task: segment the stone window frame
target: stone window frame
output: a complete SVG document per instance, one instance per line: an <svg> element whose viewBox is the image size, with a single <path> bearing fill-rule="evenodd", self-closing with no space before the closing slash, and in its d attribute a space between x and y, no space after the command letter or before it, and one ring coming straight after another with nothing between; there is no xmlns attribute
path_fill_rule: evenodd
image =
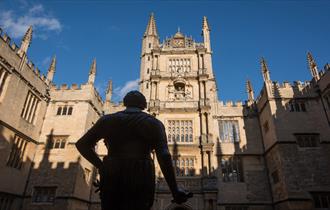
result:
<svg viewBox="0 0 330 210"><path fill-rule="evenodd" d="M289 101L287 105L288 107L289 112L308 112L308 110L306 105L307 100L305 99L293 99Z"/></svg>
<svg viewBox="0 0 330 210"><path fill-rule="evenodd" d="M183 177L191 177L196 176L197 157L195 156L191 156L187 155L183 156L173 155L172 164L174 168L176 175L176 176Z"/></svg>
<svg viewBox="0 0 330 210"><path fill-rule="evenodd" d="M295 136L297 146L300 148L319 148L320 146L321 141L320 140L320 134L318 133L296 133L292 134Z"/></svg>
<svg viewBox="0 0 330 210"><path fill-rule="evenodd" d="M21 118L25 120L29 123L34 124L37 115L41 100L40 101L39 97L30 90L29 89L25 99L21 113Z"/></svg>
<svg viewBox="0 0 330 210"><path fill-rule="evenodd" d="M310 193L312 197L313 203L315 209L326 209L330 208L330 193L329 191L326 191L322 192L310 192Z"/></svg>
<svg viewBox="0 0 330 210"><path fill-rule="evenodd" d="M169 119L165 119L165 127L166 131L167 143L171 145L175 144L182 145L190 145L195 143L194 138L195 137L194 130L194 119L192 118L167 118ZM173 128L171 125L170 128L172 129L172 133L168 131L169 125L169 121L178 121L180 122L179 133L179 137L180 141L175 140L174 142L172 136L169 136L175 134L174 138L178 138L178 131L177 133L178 128L176 127L174 127L174 134L173 132ZM181 123L182 121L186 121L191 122L191 130L189 126L187 127L186 127L181 127ZM182 137L183 134L183 140L188 139L188 141L181 141ZM183 133L180 132L182 132L182 128L183 128ZM188 132L187 133L186 129L187 128Z"/></svg>
<svg viewBox="0 0 330 210"><path fill-rule="evenodd" d="M75 105L70 105L64 104L66 105L58 105L56 110L56 114L54 115L59 116L71 116L73 113L73 106Z"/></svg>
<svg viewBox="0 0 330 210"><path fill-rule="evenodd" d="M244 178L244 173L243 160L242 156L238 155L223 155L219 158L221 158L221 165L222 181L228 183L243 183L245 179ZM234 171L236 172L236 176L235 177L233 173ZM225 164L226 162L226 166Z"/></svg>
<svg viewBox="0 0 330 210"><path fill-rule="evenodd" d="M12 195L7 193L0 192L0 208L1 210L3 209L8 210L12 209L13 204L15 199L15 196Z"/></svg>
<svg viewBox="0 0 330 210"><path fill-rule="evenodd" d="M65 149L68 144L68 141L69 135L54 135L52 134L47 136L47 145L46 145L48 149L54 150Z"/></svg>
<svg viewBox="0 0 330 210"><path fill-rule="evenodd" d="M185 67L183 68L182 69L182 73L188 73L192 72L192 66L193 57L191 56L186 56L182 57L168 57L167 59L167 63L166 68L167 66L167 72L174 73L178 73L175 68L176 67ZM175 64L172 64L173 60L175 61ZM176 64L176 61L178 61L178 64ZM182 66L181 64L182 61ZM187 63L184 63L185 62ZM175 69L172 69L173 68Z"/></svg>
<svg viewBox="0 0 330 210"><path fill-rule="evenodd" d="M218 121L219 137L219 141L222 143L235 143L235 144L240 142L242 138L241 139L240 126L240 122L239 122L240 120L236 118L221 118L216 121ZM224 121L229 122L235 122L237 126L235 130L236 130L236 134L237 138L236 139L238 140L235 140L235 136L233 140L231 139L226 139L222 138L221 131L221 122L226 122Z"/></svg>
<svg viewBox="0 0 330 210"><path fill-rule="evenodd" d="M54 204L56 198L57 186L34 186L33 188L32 199L32 203L37 204L35 203L48 204ZM43 196L43 198L40 198L40 196Z"/></svg>
<svg viewBox="0 0 330 210"><path fill-rule="evenodd" d="M11 72L6 69L8 68L4 67L0 62L0 101L1 101L4 95L5 90L6 92L8 82L10 77Z"/></svg>

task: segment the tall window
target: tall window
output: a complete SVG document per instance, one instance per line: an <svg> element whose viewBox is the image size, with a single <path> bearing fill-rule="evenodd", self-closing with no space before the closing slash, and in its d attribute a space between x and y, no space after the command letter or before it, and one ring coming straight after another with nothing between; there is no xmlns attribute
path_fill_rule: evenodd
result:
<svg viewBox="0 0 330 210"><path fill-rule="evenodd" d="M3 210L12 210L12 205L14 200L14 196L4 193L0 193L0 209Z"/></svg>
<svg viewBox="0 0 330 210"><path fill-rule="evenodd" d="M74 107L65 105L63 106L58 106L57 110L56 115L72 115L73 109L73 108Z"/></svg>
<svg viewBox="0 0 330 210"><path fill-rule="evenodd" d="M299 147L318 147L319 145L320 140L319 138L319 134L294 134L296 138L297 143Z"/></svg>
<svg viewBox="0 0 330 210"><path fill-rule="evenodd" d="M219 127L220 138L221 142L232 143L239 142L240 140L239 132L238 121L236 120L220 120L218 121Z"/></svg>
<svg viewBox="0 0 330 210"><path fill-rule="evenodd" d="M48 145L47 145L49 149L64 149L66 145L68 136L58 135L49 135L48 138Z"/></svg>
<svg viewBox="0 0 330 210"><path fill-rule="evenodd" d="M169 71L172 72L190 72L191 70L191 62L189 58L172 58L174 59L169 59L169 64L168 62L169 67Z"/></svg>
<svg viewBox="0 0 330 210"><path fill-rule="evenodd" d="M242 162L241 158L238 156L223 156L221 160L221 165L223 180L225 182L241 182L245 181L243 179Z"/></svg>
<svg viewBox="0 0 330 210"><path fill-rule="evenodd" d="M40 101L36 95L35 95L30 91L29 91L26 98L21 114L21 117L30 123L33 123L34 119L36 115L36 111L39 103Z"/></svg>
<svg viewBox="0 0 330 210"><path fill-rule="evenodd" d="M192 143L193 141L193 125L192 120L167 120L166 125L167 133L168 137L167 138L169 143L179 142L182 143Z"/></svg>
<svg viewBox="0 0 330 210"><path fill-rule="evenodd" d="M0 97L3 91L6 80L8 76L8 72L0 65Z"/></svg>
<svg viewBox="0 0 330 210"><path fill-rule="evenodd" d="M178 176L194 176L195 174L195 166L194 161L195 163L195 158L193 157L180 157L178 158L173 158L173 166L175 169L177 177Z"/></svg>
<svg viewBox="0 0 330 210"><path fill-rule="evenodd" d="M14 140L10 154L7 162L7 166L14 168L19 169L22 167L23 159L27 145L27 141L17 135L15 135Z"/></svg>
<svg viewBox="0 0 330 210"><path fill-rule="evenodd" d="M304 101L297 100L296 102L295 100L290 102L289 103L289 111L292 112L306 112L307 110L306 111L306 106Z"/></svg>
<svg viewBox="0 0 330 210"><path fill-rule="evenodd" d="M313 192L311 193L313 198L314 204L315 209L329 209L330 207L330 192Z"/></svg>
<svg viewBox="0 0 330 210"><path fill-rule="evenodd" d="M35 203L53 203L55 199L56 189L58 187L34 187L34 193L33 191L32 201Z"/></svg>

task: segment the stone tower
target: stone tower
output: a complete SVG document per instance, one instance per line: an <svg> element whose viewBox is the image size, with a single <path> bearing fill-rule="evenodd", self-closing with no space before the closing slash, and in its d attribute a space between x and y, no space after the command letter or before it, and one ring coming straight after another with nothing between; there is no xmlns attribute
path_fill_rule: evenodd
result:
<svg viewBox="0 0 330 210"><path fill-rule="evenodd" d="M212 172L212 164L213 138L210 130L212 129L211 116L211 104L217 103L217 92L212 67L212 55L210 41L210 31L206 16L203 19L202 30L203 42L199 43L194 41L192 37L188 37L178 30L173 36L160 43L154 16L152 13L143 37L142 46L140 81L140 89L146 97L149 104L148 111L163 122L166 128L168 143L173 156L173 163L179 180L183 182L198 182L204 177L209 176ZM164 209L169 203L170 195L159 195L159 201L154 208ZM199 199L201 204L207 193L202 192ZM161 177L161 173L157 167L156 173ZM161 182L159 188L161 191L163 186ZM201 208L206 208L202 204Z"/></svg>

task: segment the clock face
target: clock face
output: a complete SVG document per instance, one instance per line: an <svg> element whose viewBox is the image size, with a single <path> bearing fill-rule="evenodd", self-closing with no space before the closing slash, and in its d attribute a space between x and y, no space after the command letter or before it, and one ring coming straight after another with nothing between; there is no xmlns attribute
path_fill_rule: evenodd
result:
<svg viewBox="0 0 330 210"><path fill-rule="evenodd" d="M176 48L180 47L184 47L184 39L173 39L172 47L173 46L174 47L178 47Z"/></svg>

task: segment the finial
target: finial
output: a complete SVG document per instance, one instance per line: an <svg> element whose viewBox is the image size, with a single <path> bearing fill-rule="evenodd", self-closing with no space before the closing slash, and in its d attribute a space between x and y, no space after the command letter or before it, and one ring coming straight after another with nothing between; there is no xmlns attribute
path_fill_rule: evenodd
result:
<svg viewBox="0 0 330 210"><path fill-rule="evenodd" d="M180 32L180 27L178 25L178 32Z"/></svg>
<svg viewBox="0 0 330 210"><path fill-rule="evenodd" d="M150 15L150 16L146 30L144 36L158 36L157 30L156 23L154 16L154 15L153 11Z"/></svg>
<svg viewBox="0 0 330 210"><path fill-rule="evenodd" d="M210 30L207 18L205 15L203 18L203 22L202 27L203 29Z"/></svg>
<svg viewBox="0 0 330 210"><path fill-rule="evenodd" d="M110 102L112 97L112 80L110 80L109 79L107 88L106 93L106 101Z"/></svg>
<svg viewBox="0 0 330 210"><path fill-rule="evenodd" d="M265 81L270 81L270 75L268 67L265 59L264 58L263 56L261 59L261 69L264 81L267 82Z"/></svg>
<svg viewBox="0 0 330 210"><path fill-rule="evenodd" d="M51 63L49 67L48 72L53 71L55 72L56 68L56 55L54 55L52 59Z"/></svg>
<svg viewBox="0 0 330 210"><path fill-rule="evenodd" d="M27 50L30 45L32 40L32 35L33 31L32 24L27 30L24 36L23 36L21 44L20 49L22 52L27 53Z"/></svg>
<svg viewBox="0 0 330 210"><path fill-rule="evenodd" d="M52 59L52 60L47 73L47 76L46 76L48 84L50 84L52 82L56 69L56 57L55 55Z"/></svg>
<svg viewBox="0 0 330 210"><path fill-rule="evenodd" d="M96 58L94 58L90 68L90 70L89 74L95 74L96 72Z"/></svg>
<svg viewBox="0 0 330 210"><path fill-rule="evenodd" d="M107 90L106 91L107 93L112 92L112 80L109 80L108 83Z"/></svg>
<svg viewBox="0 0 330 210"><path fill-rule="evenodd" d="M317 65L311 53L309 51L307 54L307 58L308 64L311 74L316 81L320 79L320 78Z"/></svg>
<svg viewBox="0 0 330 210"><path fill-rule="evenodd" d="M94 84L96 73L96 59L94 58L90 68L88 80L89 85L90 84Z"/></svg>
<svg viewBox="0 0 330 210"><path fill-rule="evenodd" d="M248 96L248 101L253 101L254 99L254 93L252 85L250 80L248 78L246 84L246 89Z"/></svg>

